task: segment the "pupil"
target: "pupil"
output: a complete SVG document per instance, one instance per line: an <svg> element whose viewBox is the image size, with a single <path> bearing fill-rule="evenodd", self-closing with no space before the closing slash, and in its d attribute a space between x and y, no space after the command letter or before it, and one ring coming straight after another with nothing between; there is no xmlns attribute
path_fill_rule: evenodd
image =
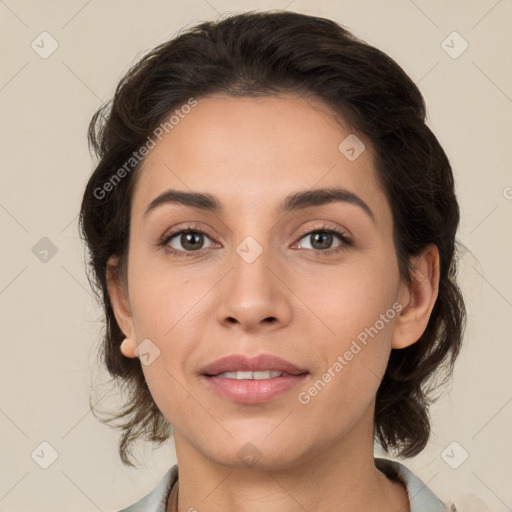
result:
<svg viewBox="0 0 512 512"><path fill-rule="evenodd" d="M193 242L193 239L201 236L200 234L188 233L184 233L182 236L182 243L183 247L191 249L196 249L201 247L203 245L200 242L196 243ZM185 243L183 243L183 237L185 237Z"/></svg>
<svg viewBox="0 0 512 512"><path fill-rule="evenodd" d="M332 238L332 235L327 233L323 234L319 233L313 235L314 239L313 247L315 246L314 243L315 244L318 238L324 238L324 243L327 239L327 243L326 245L325 242L323 247L321 243L320 246L320 248L326 249L327 247L328 249Z"/></svg>

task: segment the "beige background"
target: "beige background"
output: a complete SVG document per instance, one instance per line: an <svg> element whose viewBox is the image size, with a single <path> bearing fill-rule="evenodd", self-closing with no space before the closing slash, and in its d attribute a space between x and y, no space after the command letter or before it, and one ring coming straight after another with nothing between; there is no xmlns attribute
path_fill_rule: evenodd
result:
<svg viewBox="0 0 512 512"><path fill-rule="evenodd" d="M219 0L162 1L80 0L50 2L7 0L0 2L1 63L0 67L1 155L0 219L3 252L0 270L0 305L2 313L2 339L0 415L1 448L0 511L113 511L134 502L151 489L175 460L171 445L152 451L149 445L139 449L146 467L139 471L123 467L116 452L119 433L100 424L88 410L92 383L106 380L95 359L101 324L101 312L93 300L85 274L83 249L77 234L76 217L84 187L93 166L86 144L86 128L94 111L111 95L119 78L138 57L182 28L224 13L254 9L288 9L332 18L391 55L419 85L428 104L429 123L450 157L456 176L458 194L463 212L460 239L472 250L463 256L460 276L470 315L464 350L458 362L453 381L432 410L433 436L426 450L416 458L405 461L443 500L456 500L466 511L503 511L512 509L511 465L512 389L510 373L512 312L511 236L512 200L511 146L512 134L511 0L320 1L278 0L255 3ZM441 43L455 30L468 42L469 48L456 59L447 54ZM49 58L43 58L31 48L32 42L51 49L49 36L38 36L46 30L59 46ZM48 237L58 250L43 263L38 241ZM50 462L51 448L39 445L47 441L59 457L45 470L35 460ZM91 399L101 399L107 390L98 386ZM462 459L465 450L470 456L456 469L450 468ZM463 41L453 40L454 52Z"/></svg>

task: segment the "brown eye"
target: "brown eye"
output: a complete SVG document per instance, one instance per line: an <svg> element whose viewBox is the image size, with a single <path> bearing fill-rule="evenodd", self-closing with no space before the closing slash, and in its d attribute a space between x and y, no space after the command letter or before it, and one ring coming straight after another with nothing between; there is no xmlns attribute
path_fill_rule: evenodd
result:
<svg viewBox="0 0 512 512"><path fill-rule="evenodd" d="M159 245L163 247L168 252L178 256L192 256L206 247L207 248L213 245L205 246L205 238L211 241L210 237L203 231L201 229L188 227L190 228L179 230L166 235Z"/></svg>
<svg viewBox="0 0 512 512"><path fill-rule="evenodd" d="M329 233L319 231L312 233L310 233L303 238L309 239L311 247L310 248L318 250L325 250L330 249L333 242L334 236Z"/></svg>
<svg viewBox="0 0 512 512"><path fill-rule="evenodd" d="M202 231L194 231L189 230L185 231L181 231L172 235L168 238L166 243L170 244L173 249L179 251L195 251L199 250L203 248L205 240L203 239L208 236Z"/></svg>
<svg viewBox="0 0 512 512"><path fill-rule="evenodd" d="M350 239L340 230L325 226L308 232L302 236L300 240L304 240L309 241L310 247L304 247L301 242L302 247L308 250L312 250L318 252L326 252L332 250L336 252L345 248L351 245ZM332 245L336 238L340 241L333 247Z"/></svg>
<svg viewBox="0 0 512 512"><path fill-rule="evenodd" d="M204 243L204 234L196 232L183 232L175 237L184 250L191 251L199 250L203 247Z"/></svg>

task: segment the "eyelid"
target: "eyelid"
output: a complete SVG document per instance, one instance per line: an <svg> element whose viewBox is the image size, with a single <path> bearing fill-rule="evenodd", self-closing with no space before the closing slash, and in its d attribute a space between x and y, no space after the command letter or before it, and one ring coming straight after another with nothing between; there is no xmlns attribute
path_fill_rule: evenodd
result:
<svg viewBox="0 0 512 512"><path fill-rule="evenodd" d="M305 249L322 255L320 254L329 254L336 253L344 249L353 245L352 237L348 234L348 230L346 230L337 226L332 226L325 223L324 220L321 225L307 228L299 235L298 242L304 237L317 232L325 232L338 237L341 242L339 246L334 247L322 251L311 249Z"/></svg>
<svg viewBox="0 0 512 512"><path fill-rule="evenodd" d="M164 242L177 235L183 232L190 231L199 232L208 236L209 236L205 229L203 229L200 225L193 222L188 222L182 227L178 224L179 227L174 226L165 231L163 235L160 237L159 242Z"/></svg>
<svg viewBox="0 0 512 512"><path fill-rule="evenodd" d="M301 234L299 235L299 239L305 236L314 232L321 231L334 232L345 237L349 240L351 237L350 232L345 228L334 224L332 225L326 223L328 221L318 220L321 224L308 227L301 231Z"/></svg>
<svg viewBox="0 0 512 512"><path fill-rule="evenodd" d="M197 251L187 251L174 249L168 247L170 240L186 232L200 233L211 239L211 238L207 231L194 222L190 222L182 227L177 228L173 227L166 231L156 244L157 248L163 248L167 252L171 254L176 254L180 253L185 256L193 256L202 252L206 249L202 248Z"/></svg>

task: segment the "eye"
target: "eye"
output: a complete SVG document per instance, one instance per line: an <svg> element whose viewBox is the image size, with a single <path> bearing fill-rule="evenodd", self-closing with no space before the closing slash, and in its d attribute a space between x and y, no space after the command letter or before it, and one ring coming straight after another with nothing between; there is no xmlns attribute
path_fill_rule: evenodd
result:
<svg viewBox="0 0 512 512"><path fill-rule="evenodd" d="M194 256L202 251L205 247L205 237L211 242L211 239L205 231L193 225L189 225L182 229L167 233L157 245L162 248L168 253L180 257ZM343 250L352 245L352 242L341 229L330 227L326 225L322 225L301 235L300 240L309 240L310 247L300 247L310 251L328 254L336 253ZM339 242L336 246L332 247L332 243L337 238ZM214 243L210 243L206 248L214 247Z"/></svg>
<svg viewBox="0 0 512 512"><path fill-rule="evenodd" d="M310 247L301 247L306 249L318 252L337 252L344 249L348 246L352 245L351 241L342 230L323 225L302 235L300 240L304 239L309 242ZM336 237L339 241L338 245L332 248L332 243Z"/></svg>
<svg viewBox="0 0 512 512"><path fill-rule="evenodd" d="M169 253L179 256L191 256L205 248L204 241L205 236L211 241L206 232L193 226L187 226L186 228L169 233L167 233L158 245L164 248ZM207 248L212 246L213 244L207 247Z"/></svg>

